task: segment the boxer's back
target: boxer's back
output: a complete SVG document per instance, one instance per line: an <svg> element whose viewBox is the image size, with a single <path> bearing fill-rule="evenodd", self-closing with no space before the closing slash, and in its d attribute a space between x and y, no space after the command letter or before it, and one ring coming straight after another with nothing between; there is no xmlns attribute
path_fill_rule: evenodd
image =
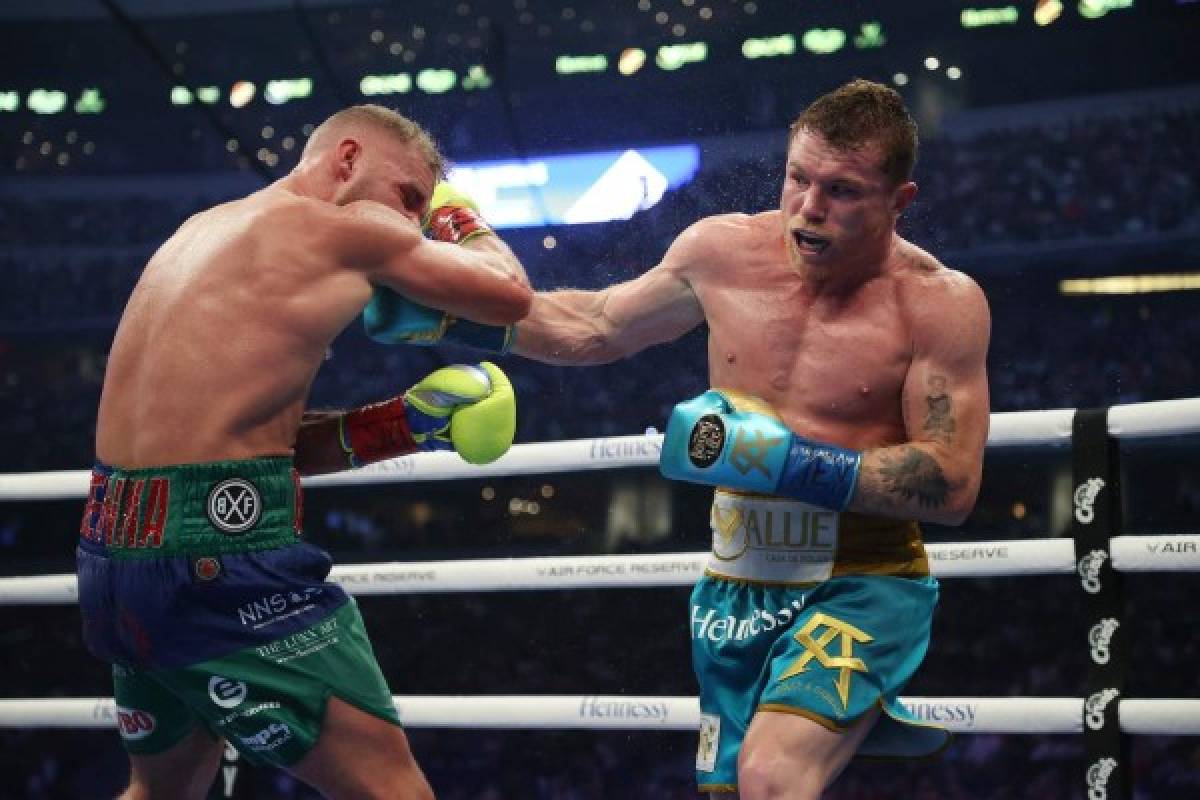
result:
<svg viewBox="0 0 1200 800"><path fill-rule="evenodd" d="M323 253L322 203L270 187L241 200L221 205L189 219L151 258L127 304L110 353L97 424L97 457L106 463L132 467L231 459L289 452L311 383L329 342L352 319L368 298L371 287L359 272L342 269Z"/></svg>

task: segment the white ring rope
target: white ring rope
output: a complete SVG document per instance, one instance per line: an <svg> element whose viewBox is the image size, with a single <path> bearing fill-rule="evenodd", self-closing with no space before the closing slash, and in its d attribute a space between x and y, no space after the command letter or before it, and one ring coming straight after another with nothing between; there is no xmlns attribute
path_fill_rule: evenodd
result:
<svg viewBox="0 0 1200 800"><path fill-rule="evenodd" d="M593 556L344 565L335 567L329 578L355 594L377 594L540 589L617 588L691 585L703 571L708 553L672 553L634 556ZM697 730L700 712L695 697L576 696L395 696L394 700L404 724L414 728ZM494 477L658 465L662 436L651 434L519 445L489 467L470 467L448 452L403 457L358 470L305 480L308 487L345 486L406 481ZM1078 698L913 698L901 699L919 719L938 723L957 733L1081 733L1085 722L1085 700ZM934 575L952 577L1072 573L1077 569L1074 542L1069 538L926 544ZM0 698L0 728L106 728L115 725L118 713L111 698ZM1122 571L1200 571L1200 535L1117 536L1111 540L1113 567ZM1108 416L1109 434L1118 438L1178 435L1200 432L1200 398L1112 407ZM1200 699L1119 699L1120 730L1129 734L1200 735ZM1060 444L1071 441L1073 409L992 414L988 446ZM46 500L85 497L89 481L88 471L0 474L0 500ZM0 579L0 605L72 603L78 599L75 575L43 575Z"/></svg>
<svg viewBox="0 0 1200 800"><path fill-rule="evenodd" d="M455 696L414 695L392 697L403 723L409 728L500 729L652 730L695 731L699 726L699 706L695 697L602 695L531 695ZM1085 723L1085 700L1076 697L946 697L942 698L914 697L899 699L919 720L935 723L959 734L1080 734ZM117 722L117 711L112 698L0 698L0 728L110 728ZM1121 731L1141 735L1200 735L1200 699L1121 699L1118 706Z"/></svg>
<svg viewBox="0 0 1200 800"><path fill-rule="evenodd" d="M702 575L709 556L706 551L656 554L512 558L416 562L385 562L334 566L328 579L354 594L407 594L526 590L666 587L691 585ZM939 578L1064 574L1076 571L1076 556L1072 539L1031 539L925 544L933 575ZM1127 572L1200 571L1200 535L1181 534L1164 536L1122 536L1111 539L1114 568ZM0 606L65 604L77 601L76 576L69 574L0 578Z"/></svg>
<svg viewBox="0 0 1200 800"><path fill-rule="evenodd" d="M307 487L352 486L382 483L498 477L636 467L658 466L662 434L639 435L536 443L513 446L506 455L487 466L470 466L450 452L412 454L355 470L305 479ZM1200 432L1200 397L1111 407L1108 416L1109 434L1119 438L1171 436ZM993 413L988 446L1064 444L1071 440L1074 409ZM90 473L84 469L27 473L0 474L0 501L49 500L86 497Z"/></svg>

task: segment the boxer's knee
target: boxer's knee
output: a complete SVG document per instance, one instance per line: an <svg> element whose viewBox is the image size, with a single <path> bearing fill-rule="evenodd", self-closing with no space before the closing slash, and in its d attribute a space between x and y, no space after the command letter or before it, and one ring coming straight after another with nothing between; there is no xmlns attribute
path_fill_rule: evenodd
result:
<svg viewBox="0 0 1200 800"><path fill-rule="evenodd" d="M738 788L740 800L818 800L825 786L826 770L812 759L798 758L773 747L744 748L739 756L738 771Z"/></svg>

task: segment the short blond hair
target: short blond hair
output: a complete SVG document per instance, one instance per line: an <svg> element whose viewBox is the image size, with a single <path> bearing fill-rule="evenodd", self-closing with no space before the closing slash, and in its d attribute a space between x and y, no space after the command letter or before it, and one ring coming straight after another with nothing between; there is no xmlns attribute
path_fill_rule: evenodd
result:
<svg viewBox="0 0 1200 800"><path fill-rule="evenodd" d="M307 157L314 148L321 146L332 133L349 127L364 126L378 130L396 138L399 142L415 146L424 158L437 180L445 178L445 160L429 132L418 123L391 109L375 104L363 104L348 107L331 115L314 130L306 143L303 155Z"/></svg>

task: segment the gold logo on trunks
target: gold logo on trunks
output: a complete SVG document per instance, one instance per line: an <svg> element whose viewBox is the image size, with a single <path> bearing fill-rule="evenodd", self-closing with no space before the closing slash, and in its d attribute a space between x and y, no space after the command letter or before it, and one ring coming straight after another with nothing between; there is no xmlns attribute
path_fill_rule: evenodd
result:
<svg viewBox="0 0 1200 800"><path fill-rule="evenodd" d="M839 670L835 685L844 710L848 709L851 672L867 672L868 668L861 659L853 655L854 642L865 643L873 641L873 637L854 626L818 611L792 638L807 650L793 665L780 675L779 682L806 671L807 666L814 658L823 668ZM830 655L825 648L840 638L839 655ZM826 630L814 638L813 633L823 625Z"/></svg>
<svg viewBox="0 0 1200 800"><path fill-rule="evenodd" d="M749 545L748 537L743 537L742 547L734 553L729 553L728 549L733 546L733 538L742 521L742 511L737 508L723 508L715 503L712 507L712 526L723 541L725 546L721 553L717 553L717 557L724 560L730 560L741 556Z"/></svg>
<svg viewBox="0 0 1200 800"><path fill-rule="evenodd" d="M744 429L738 429L728 462L744 476L752 470L760 470L766 478L771 479L771 472L766 463L766 458L771 449L783 442L783 437L766 438L761 431L754 431L753 438L747 436Z"/></svg>

